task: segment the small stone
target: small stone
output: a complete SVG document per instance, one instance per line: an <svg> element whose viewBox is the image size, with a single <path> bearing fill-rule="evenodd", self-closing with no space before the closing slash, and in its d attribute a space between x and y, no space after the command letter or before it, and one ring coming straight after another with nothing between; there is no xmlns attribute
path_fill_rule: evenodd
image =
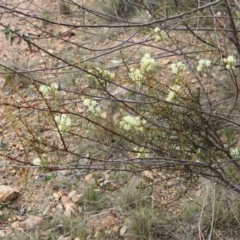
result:
<svg viewBox="0 0 240 240"><path fill-rule="evenodd" d="M67 237L61 236L57 239L60 240L72 240L72 238L71 237Z"/></svg>
<svg viewBox="0 0 240 240"><path fill-rule="evenodd" d="M62 204L58 204L56 207L56 209L60 212L64 211L63 210L63 208Z"/></svg>
<svg viewBox="0 0 240 240"><path fill-rule="evenodd" d="M54 50L50 49L47 51L51 54L55 53L54 52Z"/></svg>
<svg viewBox="0 0 240 240"><path fill-rule="evenodd" d="M20 194L18 190L13 188L9 186L4 185L0 185L0 201L3 202L9 202L15 200L19 195Z"/></svg>
<svg viewBox="0 0 240 240"><path fill-rule="evenodd" d="M77 194L76 190L71 191L68 195L68 198L71 198Z"/></svg>
<svg viewBox="0 0 240 240"><path fill-rule="evenodd" d="M52 213L56 213L57 211L57 209L56 208L52 208L51 212L52 210Z"/></svg>
<svg viewBox="0 0 240 240"><path fill-rule="evenodd" d="M25 215L23 214L27 211L26 210L25 208L21 206L18 211L20 215Z"/></svg>
<svg viewBox="0 0 240 240"><path fill-rule="evenodd" d="M51 207L51 205L49 205L43 210L42 214L43 212L43 215L46 215L49 211Z"/></svg>
<svg viewBox="0 0 240 240"><path fill-rule="evenodd" d="M120 230L120 236L122 237L126 234L127 228L127 226L123 226Z"/></svg>
<svg viewBox="0 0 240 240"><path fill-rule="evenodd" d="M58 201L59 201L62 195L62 192L54 192L53 195L54 199Z"/></svg>
<svg viewBox="0 0 240 240"><path fill-rule="evenodd" d="M4 238L5 236L5 235L4 231L0 230L0 238Z"/></svg>

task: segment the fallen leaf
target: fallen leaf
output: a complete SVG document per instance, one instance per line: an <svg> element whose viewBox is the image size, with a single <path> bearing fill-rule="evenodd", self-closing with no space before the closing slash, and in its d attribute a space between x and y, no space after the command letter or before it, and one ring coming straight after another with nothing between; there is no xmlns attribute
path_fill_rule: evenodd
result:
<svg viewBox="0 0 240 240"><path fill-rule="evenodd" d="M164 66L168 65L173 62L169 59L166 59L164 60L160 63Z"/></svg>
<svg viewBox="0 0 240 240"><path fill-rule="evenodd" d="M152 172L148 170L146 170L142 172L141 171L141 175L147 179L145 180L149 180L154 181L154 178Z"/></svg>
<svg viewBox="0 0 240 240"><path fill-rule="evenodd" d="M61 202L65 211L64 214L65 216L70 217L73 215L75 215L79 212L78 209L77 205L70 199L65 195L64 194L61 198Z"/></svg>
<svg viewBox="0 0 240 240"><path fill-rule="evenodd" d="M20 225L19 221L16 221L11 224L12 227L21 231L24 230Z"/></svg>
<svg viewBox="0 0 240 240"><path fill-rule="evenodd" d="M89 174L85 176L85 180L87 181L93 178L92 174Z"/></svg>

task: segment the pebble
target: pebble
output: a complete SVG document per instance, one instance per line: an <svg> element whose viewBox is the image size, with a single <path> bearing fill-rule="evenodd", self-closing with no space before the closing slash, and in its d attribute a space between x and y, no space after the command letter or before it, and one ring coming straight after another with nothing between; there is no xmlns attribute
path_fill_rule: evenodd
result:
<svg viewBox="0 0 240 240"><path fill-rule="evenodd" d="M0 230L0 238L4 238L5 236L5 235L4 231Z"/></svg>

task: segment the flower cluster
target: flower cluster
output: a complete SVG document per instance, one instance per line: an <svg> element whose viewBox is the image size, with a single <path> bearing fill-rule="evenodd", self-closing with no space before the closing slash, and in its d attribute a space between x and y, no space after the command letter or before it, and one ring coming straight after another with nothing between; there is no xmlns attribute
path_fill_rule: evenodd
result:
<svg viewBox="0 0 240 240"><path fill-rule="evenodd" d="M236 148L230 148L230 153L233 158L235 158L239 157L240 153L238 147L234 147Z"/></svg>
<svg viewBox="0 0 240 240"><path fill-rule="evenodd" d="M90 74L87 74L86 77L91 79L94 78L94 83L98 85L98 84L105 85L107 84L105 80L110 80L115 78L115 73L111 73L110 71L101 69L102 68L97 67L97 68L89 70L89 73L91 73L97 76L98 76L100 77L96 79L95 77Z"/></svg>
<svg viewBox="0 0 240 240"><path fill-rule="evenodd" d="M155 59L153 59L149 53L146 53L142 58L140 64L140 68L143 73L146 73L153 69L153 68L155 64Z"/></svg>
<svg viewBox="0 0 240 240"><path fill-rule="evenodd" d="M179 62L171 64L171 69L173 73L177 75L181 72L186 70L186 65L184 64L180 61Z"/></svg>
<svg viewBox="0 0 240 240"><path fill-rule="evenodd" d="M42 160L39 158L34 158L32 161L33 165L37 166L41 166L42 164Z"/></svg>
<svg viewBox="0 0 240 240"><path fill-rule="evenodd" d="M137 152L136 154L136 158L146 158L150 156L149 151L148 151L143 147L135 147L133 150Z"/></svg>
<svg viewBox="0 0 240 240"><path fill-rule="evenodd" d="M154 67L155 65L155 61L148 52L142 58L140 62L140 69L131 68L130 71L129 75L130 79L134 81L138 86L141 86L142 82L144 79L147 73L151 71Z"/></svg>
<svg viewBox="0 0 240 240"><path fill-rule="evenodd" d="M144 75L142 73L140 69L136 69L132 68L131 67L129 75L130 79L134 81L138 86L141 86L142 82L143 78L144 80Z"/></svg>
<svg viewBox="0 0 240 240"><path fill-rule="evenodd" d="M115 73L111 73L111 72L107 70L103 70L100 68L96 68L97 73L103 77L104 78L111 79L115 78Z"/></svg>
<svg viewBox="0 0 240 240"><path fill-rule="evenodd" d="M85 97L82 98L83 101L83 105L87 107L89 109L87 110L93 113L96 114L100 113L101 110L100 107L96 101L92 99Z"/></svg>
<svg viewBox="0 0 240 240"><path fill-rule="evenodd" d="M199 61L199 65L198 63L197 70L198 72L202 72L203 71L211 66L211 61L209 60L202 59L200 60Z"/></svg>
<svg viewBox="0 0 240 240"><path fill-rule="evenodd" d="M234 64L236 63L236 58L235 60L234 56L228 56L228 57L223 59L223 61L226 65L226 69L230 70L234 70L235 68Z"/></svg>
<svg viewBox="0 0 240 240"><path fill-rule="evenodd" d="M155 32L157 34L155 38L156 43L157 42L162 41L170 39L169 38L167 34L164 30L160 30L157 26L154 30L154 34Z"/></svg>
<svg viewBox="0 0 240 240"><path fill-rule="evenodd" d="M140 131L143 131L143 127L146 123L146 120L142 119L138 116L134 117L136 116L129 116L131 115L127 116L123 117L123 118L120 122L120 124L121 128L128 131L132 129Z"/></svg>
<svg viewBox="0 0 240 240"><path fill-rule="evenodd" d="M66 115L67 114L61 114L63 115L57 116L56 115L55 120L58 126L58 128L61 134L63 134L70 130L71 126L71 118Z"/></svg>
<svg viewBox="0 0 240 240"><path fill-rule="evenodd" d="M59 85L57 83L53 83L49 86L45 85L41 85L39 89L40 92L42 93L44 97L49 98L51 96L56 94L59 88Z"/></svg>
<svg viewBox="0 0 240 240"><path fill-rule="evenodd" d="M166 99L166 101L171 102L172 102L173 99L176 93L179 93L180 89L181 91L181 86L179 85L173 85L170 89L170 90Z"/></svg>

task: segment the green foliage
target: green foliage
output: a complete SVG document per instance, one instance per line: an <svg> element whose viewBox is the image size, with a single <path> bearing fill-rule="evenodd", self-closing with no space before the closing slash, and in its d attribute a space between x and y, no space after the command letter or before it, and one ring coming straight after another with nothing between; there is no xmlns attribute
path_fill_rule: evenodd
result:
<svg viewBox="0 0 240 240"><path fill-rule="evenodd" d="M101 210L108 206L110 202L107 200L107 196L101 192L101 188L100 190L96 185L97 184L89 183L91 184L87 185L84 191L84 196L83 201L82 203L84 208L87 209L97 211Z"/></svg>
<svg viewBox="0 0 240 240"><path fill-rule="evenodd" d="M11 211L9 209L5 208L1 208L0 221L3 222L7 222L9 218L11 215Z"/></svg>
<svg viewBox="0 0 240 240"><path fill-rule="evenodd" d="M152 218L151 211L151 210L143 208L139 209L138 209L131 212L131 219L129 223L130 230L133 236L137 239L145 239L145 240L149 239L151 231Z"/></svg>
<svg viewBox="0 0 240 240"><path fill-rule="evenodd" d="M133 178L130 183L120 189L119 195L117 201L117 202L121 208L128 209L134 209L143 207L144 208L145 206L150 204L150 196L151 188L146 186L145 185L140 179L134 178Z"/></svg>
<svg viewBox="0 0 240 240"><path fill-rule="evenodd" d="M59 0L59 5L60 13L65 15L69 15L71 13L71 9L69 4L61 0Z"/></svg>
<svg viewBox="0 0 240 240"><path fill-rule="evenodd" d="M43 11L41 14L42 18L42 26L45 27L51 23L48 22L53 20L53 14L51 12L47 11Z"/></svg>
<svg viewBox="0 0 240 240"><path fill-rule="evenodd" d="M31 88L29 88L32 84L32 80L36 75L32 72L31 71L37 67L39 63L38 61L34 61L28 57L22 56L24 57L19 57L18 53L17 55L16 53L14 60L9 63L4 69L4 77L5 81L3 87L3 89L9 92L15 92L19 89L24 89L26 90ZM27 72L30 71L29 73Z"/></svg>
<svg viewBox="0 0 240 240"><path fill-rule="evenodd" d="M19 30L16 26L15 29L16 30L11 30L10 28L10 24L8 24L5 29L2 30L2 31L5 35L6 39L8 40L10 39L11 46L13 44L15 37L15 35L19 33L20 29Z"/></svg>
<svg viewBox="0 0 240 240"><path fill-rule="evenodd" d="M7 40L10 40L11 45L13 45L15 39L17 38L18 40L17 44L20 44L22 40L26 42L30 50L32 50L32 46L31 44L30 37L26 34L20 34L20 28L19 30L16 26L14 30L13 31L10 27L10 24L9 24L4 28L6 29L0 30L4 33Z"/></svg>
<svg viewBox="0 0 240 240"><path fill-rule="evenodd" d="M163 212L159 212L159 213L153 209L144 207L140 208L138 208L133 210L130 212L130 216L127 220L126 224L128 225L129 231L130 236L134 239L142 240L161 238L172 237L169 235L168 237L166 231L163 226L167 224L168 220Z"/></svg>
<svg viewBox="0 0 240 240"><path fill-rule="evenodd" d="M60 223L62 227L62 234L65 235L70 236L76 238L85 239L88 235L89 233L84 224L84 219L81 217L79 217L75 219L70 218L66 217L62 217L60 220Z"/></svg>
<svg viewBox="0 0 240 240"><path fill-rule="evenodd" d="M187 218L188 223L193 225L197 222L199 226L201 234L206 235L210 232L211 228L213 232L213 236L217 239L219 239L220 235L225 236L231 232L233 239L238 239L236 238L239 234L239 230L238 228L239 224L238 217L239 219L238 195L232 191L228 191L220 186L216 185L210 181L206 181L203 185L205 187L199 190L197 196L192 195L187 199L181 201L181 206L182 212L178 219L180 222Z"/></svg>
<svg viewBox="0 0 240 240"><path fill-rule="evenodd" d="M123 18L127 18L132 14L133 14L136 8L134 5L125 0L119 0L113 1L105 0L98 4L100 4L102 11L110 15L111 16ZM137 1L132 1L135 2L139 2Z"/></svg>

